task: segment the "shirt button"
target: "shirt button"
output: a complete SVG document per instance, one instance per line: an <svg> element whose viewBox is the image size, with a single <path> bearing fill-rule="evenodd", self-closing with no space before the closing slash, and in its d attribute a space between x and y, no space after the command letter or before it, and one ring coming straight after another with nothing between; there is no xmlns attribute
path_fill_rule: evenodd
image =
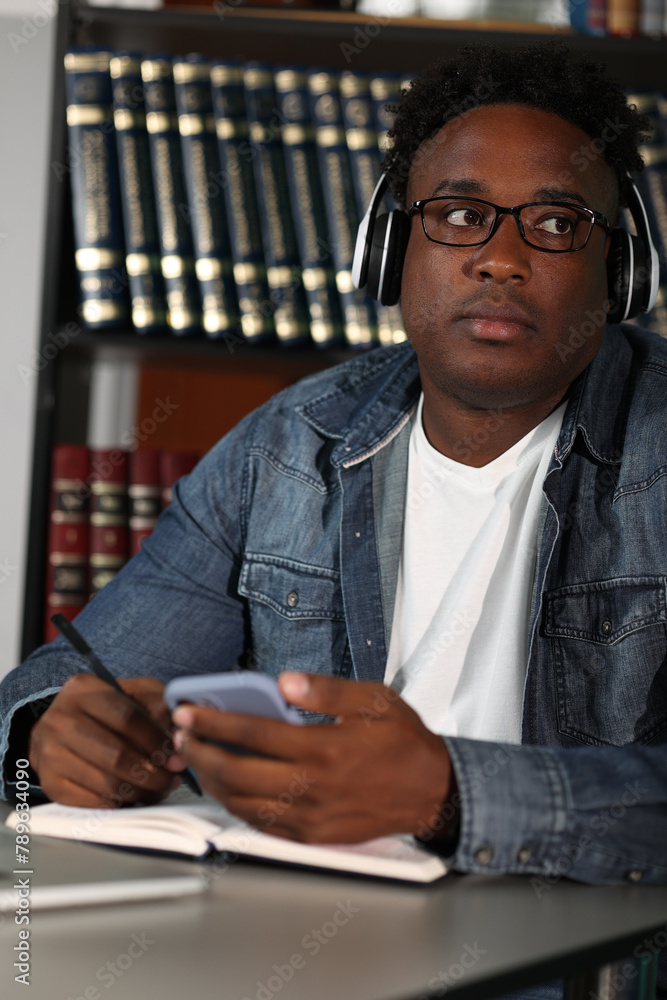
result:
<svg viewBox="0 0 667 1000"><path fill-rule="evenodd" d="M638 882L642 879L643 875L642 871L638 869L632 869L626 873L625 878L629 881L634 883Z"/></svg>
<svg viewBox="0 0 667 1000"><path fill-rule="evenodd" d="M526 847L521 847L517 854L517 861L521 864L525 864L531 859L532 853L530 849Z"/></svg>
<svg viewBox="0 0 667 1000"><path fill-rule="evenodd" d="M485 866L489 864L492 858L492 850L488 846L484 846L477 849L474 854L474 859L477 864Z"/></svg>
<svg viewBox="0 0 667 1000"><path fill-rule="evenodd" d="M296 607L299 602L299 596L297 592L293 591L287 595L286 601L289 607Z"/></svg>
<svg viewBox="0 0 667 1000"><path fill-rule="evenodd" d="M606 636L610 635L612 628L612 623L608 620L604 620L601 625L601 630L602 634Z"/></svg>

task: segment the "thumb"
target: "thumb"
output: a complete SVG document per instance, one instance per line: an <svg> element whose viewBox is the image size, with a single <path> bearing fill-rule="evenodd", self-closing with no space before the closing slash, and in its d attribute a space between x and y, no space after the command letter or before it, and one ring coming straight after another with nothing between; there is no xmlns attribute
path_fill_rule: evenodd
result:
<svg viewBox="0 0 667 1000"><path fill-rule="evenodd" d="M397 692L377 682L359 682L347 679L322 675L285 671L279 676L279 687L286 700L292 704L311 711L324 713L336 717L357 716L361 713L365 717L380 717L393 702L400 700Z"/></svg>

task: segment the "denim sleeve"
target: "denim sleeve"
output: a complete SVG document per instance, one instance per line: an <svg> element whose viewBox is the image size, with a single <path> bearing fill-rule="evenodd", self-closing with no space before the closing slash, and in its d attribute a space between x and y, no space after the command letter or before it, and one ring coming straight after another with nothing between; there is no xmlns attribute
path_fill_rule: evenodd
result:
<svg viewBox="0 0 667 1000"><path fill-rule="evenodd" d="M460 871L531 875L532 888L540 895L564 876L584 882L606 884L633 882L667 885L667 746L588 747L568 748L499 744L460 738L445 738L457 779L460 802L460 834L452 864Z"/></svg>
<svg viewBox="0 0 667 1000"><path fill-rule="evenodd" d="M152 676L164 682L178 675L218 671L237 666L246 646L247 616L245 602L236 591L242 556L243 481L245 466L245 442L253 417L248 417L210 451L193 471L175 486L171 505L163 512L152 535L144 542L141 550L76 618L77 628L110 671L118 677ZM38 716L69 676L87 669L84 663L61 638L36 650L0 683L0 797L6 798L5 778L10 780L17 748L26 746L25 732L17 733L19 718L23 729ZM8 754L10 732L15 713L23 709L11 734L12 746Z"/></svg>

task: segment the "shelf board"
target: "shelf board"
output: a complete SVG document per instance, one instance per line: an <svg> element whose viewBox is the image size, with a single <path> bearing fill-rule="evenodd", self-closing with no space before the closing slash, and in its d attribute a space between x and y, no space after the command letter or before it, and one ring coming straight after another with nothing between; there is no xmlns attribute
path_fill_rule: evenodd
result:
<svg viewBox="0 0 667 1000"><path fill-rule="evenodd" d="M254 361L260 364L301 365L323 368L349 359L359 354L356 350L342 346L335 348L320 348L309 344L291 347L279 344L256 344L201 338L181 338L173 336L143 336L132 331L96 332L82 330L76 337L72 337L65 351L67 355L105 360L138 361L143 364L175 364L199 367L203 365L224 368L238 360L245 363Z"/></svg>
<svg viewBox="0 0 667 1000"><path fill-rule="evenodd" d="M638 78L647 89L664 90L664 67L667 60L667 40L643 36L630 39L613 36L595 36L576 33L570 27L500 20L469 20L445 21L422 18L390 18L333 10L252 8L226 0L221 15L209 7L177 6L153 10L106 7L89 7L80 0L73 6L78 42L141 50L147 53L203 51L214 57L329 66L348 69L415 73L435 59L454 56L462 45L483 41L500 47L542 41L551 36L562 40L577 53L605 61L624 88L635 88Z"/></svg>

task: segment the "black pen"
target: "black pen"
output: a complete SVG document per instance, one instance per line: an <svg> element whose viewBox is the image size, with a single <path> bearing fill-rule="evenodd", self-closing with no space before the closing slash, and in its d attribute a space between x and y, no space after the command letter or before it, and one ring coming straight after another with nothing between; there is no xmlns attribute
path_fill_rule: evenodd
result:
<svg viewBox="0 0 667 1000"><path fill-rule="evenodd" d="M90 648L85 640L71 623L66 619L62 613L57 613L50 618L51 622L71 645L87 662L90 668L97 677L109 684L117 691L131 702L142 715L151 721L153 725L157 725L156 721L146 710L143 706L128 694ZM185 769L180 775L189 788L201 797L202 792L193 774L189 769ZM171 741L172 737L162 729L163 734Z"/></svg>

